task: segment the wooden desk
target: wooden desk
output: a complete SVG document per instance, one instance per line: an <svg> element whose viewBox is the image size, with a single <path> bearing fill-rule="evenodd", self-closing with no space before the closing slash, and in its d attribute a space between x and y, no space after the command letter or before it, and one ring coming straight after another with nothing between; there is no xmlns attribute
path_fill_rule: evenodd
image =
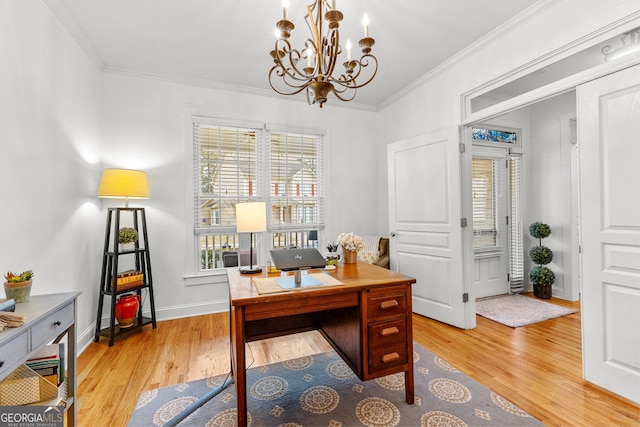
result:
<svg viewBox="0 0 640 427"><path fill-rule="evenodd" d="M76 412L75 400L76 396L76 299L80 293L73 292L45 295L32 295L27 302L16 304L15 313L26 314L27 319L21 327L4 329L0 334L0 380L5 378L40 349L53 341L58 342L66 333L67 337L66 350L66 379L67 383L66 422L68 426L75 426Z"/></svg>
<svg viewBox="0 0 640 427"><path fill-rule="evenodd" d="M404 371L406 401L411 405L414 401L414 391L411 286L417 280L371 264L360 263L342 265L335 270L323 273L330 274L345 285L334 287L319 287L273 294L259 295L251 282L252 278L269 277L267 272L250 275L240 274L238 270L228 270L231 311L231 363L237 394L238 426L247 426L245 342L318 329L342 358L363 381ZM309 273L317 273L321 270L308 270Z"/></svg>

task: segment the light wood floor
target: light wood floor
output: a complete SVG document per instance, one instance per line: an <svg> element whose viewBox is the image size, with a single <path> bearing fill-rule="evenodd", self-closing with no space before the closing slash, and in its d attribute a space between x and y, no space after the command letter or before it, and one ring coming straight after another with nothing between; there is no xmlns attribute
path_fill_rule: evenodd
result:
<svg viewBox="0 0 640 427"><path fill-rule="evenodd" d="M477 329L461 330L414 314L414 340L482 384L508 399L549 426L640 426L640 407L581 379L581 352L580 313L514 329L477 316ZM78 427L125 426L133 411L139 392L229 372L228 313L217 314L160 322L155 330L148 327L117 340L112 348L104 341L91 344L78 358ZM256 366L330 350L329 346L317 332L300 334L252 343L247 358L247 364L253 359ZM579 309L579 304L553 299L554 303Z"/></svg>

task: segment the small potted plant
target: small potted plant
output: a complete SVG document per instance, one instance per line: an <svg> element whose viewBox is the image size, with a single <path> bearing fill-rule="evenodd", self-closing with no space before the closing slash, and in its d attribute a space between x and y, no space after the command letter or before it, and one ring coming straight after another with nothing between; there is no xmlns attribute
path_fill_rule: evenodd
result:
<svg viewBox="0 0 640 427"><path fill-rule="evenodd" d="M124 227L119 230L118 240L120 247L120 251L129 251L135 249L135 243L138 239L138 232L134 228L128 227Z"/></svg>
<svg viewBox="0 0 640 427"><path fill-rule="evenodd" d="M21 273L14 273L10 271L4 275L6 282L4 283L6 298L8 299L12 299L17 303L28 302L30 294L33 274L32 270L27 270Z"/></svg>
<svg viewBox="0 0 640 427"><path fill-rule="evenodd" d="M555 281L555 275L552 270L545 266L553 261L553 253L548 247L542 246L541 242L542 238L548 237L551 233L550 227L546 224L539 222L535 222L530 225L529 230L531 236L538 239L539 245L531 249L529 253L531 259L536 265L529 271L529 276L533 284L534 295L539 298L548 299L552 297L552 286Z"/></svg>

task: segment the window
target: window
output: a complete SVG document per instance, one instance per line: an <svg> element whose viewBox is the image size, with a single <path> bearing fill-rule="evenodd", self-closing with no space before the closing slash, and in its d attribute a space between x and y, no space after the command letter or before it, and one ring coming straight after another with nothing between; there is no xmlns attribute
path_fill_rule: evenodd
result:
<svg viewBox="0 0 640 427"><path fill-rule="evenodd" d="M473 227L474 248L475 252L491 250L498 250L500 245L498 238L499 231L499 216L498 195L501 194L502 172L504 166L499 158L473 158L472 163Z"/></svg>
<svg viewBox="0 0 640 427"><path fill-rule="evenodd" d="M242 127L211 124L211 120L193 118L195 184L194 211L195 231L200 259L200 269L204 271L242 263L241 245L248 248L248 236L236 234L235 219L235 207L237 203L260 200L267 202L267 217L268 231L271 235L271 247L299 246L304 247L313 245L311 233L317 236L317 230L324 229L323 167L322 136L313 134L272 131L259 127Z"/></svg>
<svg viewBox="0 0 640 427"><path fill-rule="evenodd" d="M278 248L290 246L305 247L310 244L309 231L323 228L323 211L322 138L317 135L271 132L269 140L269 195L271 210L270 229L273 233L272 247ZM299 231L304 228L308 231Z"/></svg>

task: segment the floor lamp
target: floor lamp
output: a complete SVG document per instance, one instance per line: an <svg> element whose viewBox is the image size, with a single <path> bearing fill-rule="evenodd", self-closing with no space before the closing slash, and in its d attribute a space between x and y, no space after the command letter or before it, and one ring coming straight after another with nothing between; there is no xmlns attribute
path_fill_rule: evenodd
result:
<svg viewBox="0 0 640 427"><path fill-rule="evenodd" d="M255 273L259 273L263 270L258 266L253 267L253 232L266 232L266 206L264 202L251 202L247 203L236 203L236 221L237 233L250 233L250 267L240 267L239 269L240 273L248 274Z"/></svg>

